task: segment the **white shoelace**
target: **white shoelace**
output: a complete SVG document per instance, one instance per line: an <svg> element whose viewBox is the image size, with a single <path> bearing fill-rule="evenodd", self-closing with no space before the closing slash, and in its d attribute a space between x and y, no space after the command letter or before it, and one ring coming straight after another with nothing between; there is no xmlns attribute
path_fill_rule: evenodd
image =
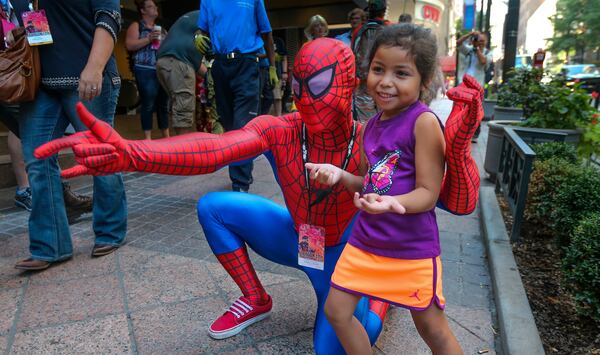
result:
<svg viewBox="0 0 600 355"><path fill-rule="evenodd" d="M230 307L228 310L229 311L237 318L239 319L253 310L253 307L242 300L241 299L237 299Z"/></svg>

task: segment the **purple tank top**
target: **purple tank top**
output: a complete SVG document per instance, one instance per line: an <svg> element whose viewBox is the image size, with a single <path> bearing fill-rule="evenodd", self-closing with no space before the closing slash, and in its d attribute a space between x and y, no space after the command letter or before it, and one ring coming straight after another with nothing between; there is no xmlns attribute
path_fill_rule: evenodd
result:
<svg viewBox="0 0 600 355"><path fill-rule="evenodd" d="M382 122L379 114L369 120L365 128L363 144L369 167L363 185L363 193L376 193L380 195L399 195L408 193L415 189L416 179L414 127L417 119L422 113L432 111L418 100L398 115ZM404 259L420 259L436 257L440 254L439 234L434 209L425 212L413 214L384 213L375 215L360 211L358 215L348 242L356 247L376 255Z"/></svg>

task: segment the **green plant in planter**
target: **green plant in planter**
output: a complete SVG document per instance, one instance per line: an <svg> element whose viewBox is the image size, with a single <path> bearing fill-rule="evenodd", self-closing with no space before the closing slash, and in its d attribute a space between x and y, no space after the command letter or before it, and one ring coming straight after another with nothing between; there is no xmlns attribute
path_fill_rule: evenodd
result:
<svg viewBox="0 0 600 355"><path fill-rule="evenodd" d="M567 248L565 256L562 262L565 278L577 303L579 312L589 315L594 320L596 324L600 325L600 224L600 213L592 213L583 218L576 227L573 233L571 245Z"/></svg>
<svg viewBox="0 0 600 355"><path fill-rule="evenodd" d="M587 127L591 122L594 110L590 103L590 98L589 94L577 85L570 87L566 86L565 78L559 77L555 77L549 83L545 84L534 85L527 103L528 111L525 115L526 119L523 123L523 126L530 127L556 129L574 129Z"/></svg>
<svg viewBox="0 0 600 355"><path fill-rule="evenodd" d="M514 70L509 80L498 88L498 97L497 106L522 108L525 117L528 117L530 112L530 105L539 91L539 86L541 86L539 79L542 73L539 69L521 68Z"/></svg>

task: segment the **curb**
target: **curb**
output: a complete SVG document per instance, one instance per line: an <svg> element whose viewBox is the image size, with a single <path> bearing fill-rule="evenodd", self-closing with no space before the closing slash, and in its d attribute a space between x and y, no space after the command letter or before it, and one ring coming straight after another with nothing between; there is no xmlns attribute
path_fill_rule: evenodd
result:
<svg viewBox="0 0 600 355"><path fill-rule="evenodd" d="M481 186L480 195L481 220L485 245L488 257L490 273L492 278L494 297L497 311L501 342L504 354L509 355L523 354L532 355L545 353L514 257L493 186Z"/></svg>

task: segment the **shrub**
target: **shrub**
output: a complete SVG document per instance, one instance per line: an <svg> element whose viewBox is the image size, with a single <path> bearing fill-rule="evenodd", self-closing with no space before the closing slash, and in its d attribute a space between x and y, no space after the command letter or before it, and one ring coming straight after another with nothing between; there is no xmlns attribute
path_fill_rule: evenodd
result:
<svg viewBox="0 0 600 355"><path fill-rule="evenodd" d="M524 213L525 219L540 227L535 230L537 235L552 234L548 228L552 227L551 220L551 214L556 204L554 201L557 191L565 181L569 181L572 177L581 167L575 163L562 158L536 159L530 179L527 201ZM548 145L544 144L544 152L541 153L542 156L552 156L551 149L557 147L554 145ZM559 148L553 151L558 152Z"/></svg>
<svg viewBox="0 0 600 355"><path fill-rule="evenodd" d="M498 89L498 94L497 105L505 107L518 107L523 109L524 116L528 118L531 111L530 105L536 103L540 85L539 78L541 74L540 70L536 69L522 68L518 68L512 72L509 80Z"/></svg>
<svg viewBox="0 0 600 355"><path fill-rule="evenodd" d="M546 143L535 144L530 147L536 152L536 161L540 161L547 160L553 158L563 159L573 164L578 163L579 159L577 154L577 150L575 146L571 144L560 142L548 142Z"/></svg>
<svg viewBox="0 0 600 355"><path fill-rule="evenodd" d="M572 87L567 87L563 79L559 77L553 79L550 83L536 86L532 86L527 105L524 106L524 114L527 118L523 123L524 126L541 128L562 129L569 129L584 128L591 122L594 109L590 104L590 96L585 90L581 89L579 84ZM525 113L525 106L529 109Z"/></svg>
<svg viewBox="0 0 600 355"><path fill-rule="evenodd" d="M566 179L556 188L556 192L552 199L554 205L552 209L550 222L555 229L558 239L559 245L565 247L569 245L569 237L582 216L594 212L600 212L600 172L591 167L580 167L571 174L568 174Z"/></svg>
<svg viewBox="0 0 600 355"><path fill-rule="evenodd" d="M596 324L600 325L600 212L590 214L581 220L573 232L571 245L567 248L563 263L564 276L578 305L578 309L586 314L590 315Z"/></svg>

